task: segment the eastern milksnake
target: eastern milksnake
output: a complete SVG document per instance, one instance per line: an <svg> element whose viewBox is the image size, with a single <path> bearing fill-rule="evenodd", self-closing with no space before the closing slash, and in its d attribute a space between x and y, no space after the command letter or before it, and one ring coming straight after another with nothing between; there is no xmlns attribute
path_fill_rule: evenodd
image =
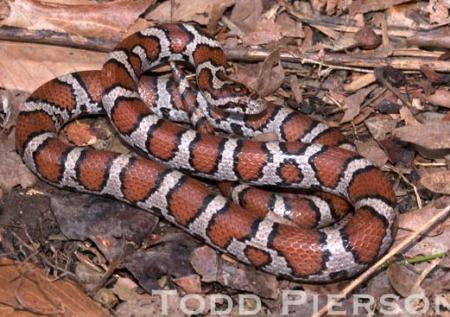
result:
<svg viewBox="0 0 450 317"><path fill-rule="evenodd" d="M32 93L20 111L16 128L16 147L28 167L42 179L56 186L114 197L157 214L218 249L266 271L296 280L315 282L327 282L350 277L362 271L388 249L393 241L396 199L390 184L383 174L366 159L345 149L345 141L340 133L293 110L270 104L267 109L255 92L227 78L225 72L225 56L218 43L190 24L168 24L143 30L123 40L109 56L101 72L84 72L65 75L48 82ZM124 140L152 159L69 145L57 138L58 132L65 123L82 115L106 113ZM175 89L172 81L143 77L143 73L161 64L180 60L195 67L197 84L201 93L185 102L192 91L182 77ZM196 103L213 127L236 134L251 136L267 132L275 133L281 141L263 142L203 133L167 120L194 121L189 115L197 111L187 108ZM222 184L222 192L230 192L235 200L254 210L248 211L186 173L220 181L236 181L247 183L235 186ZM325 192L317 197L294 197L292 193L274 194L245 184L277 186L290 189L303 188ZM345 203L344 198L355 208L353 215L328 227L317 228L331 221ZM300 227L277 221L267 213L267 207L282 217L296 209L300 210L298 214L285 217L306 227Z"/></svg>

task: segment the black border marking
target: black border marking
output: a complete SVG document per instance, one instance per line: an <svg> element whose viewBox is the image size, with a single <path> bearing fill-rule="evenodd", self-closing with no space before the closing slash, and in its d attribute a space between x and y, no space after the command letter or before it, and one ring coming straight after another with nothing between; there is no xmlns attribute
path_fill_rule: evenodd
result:
<svg viewBox="0 0 450 317"><path fill-rule="evenodd" d="M146 113L142 113L138 114L136 119L131 128L127 131L123 131L119 129L114 120L114 117L118 107L119 107L119 103L125 102L123 103L133 102L137 101L145 104L140 98L134 97L118 96L115 100L113 106L110 111L110 118L112 123L116 129L120 134L124 135L129 136L138 129L142 121L145 117L149 115L153 115L150 110ZM125 106L121 105L130 111L132 109L129 105ZM149 108L146 106L147 110Z"/></svg>
<svg viewBox="0 0 450 317"><path fill-rule="evenodd" d="M356 263L366 265L374 262L378 257L380 253L380 250L383 244L384 237L386 236L386 233L389 228L389 224L386 218L379 214L375 209L370 206L365 205L365 206L361 208L367 211L374 217L382 221L384 225L384 230L385 234L381 238L380 243L377 249L374 257L367 262L363 262L354 248L351 244L350 238L348 232L348 222L344 227L339 230L339 232L342 238L344 248L347 252L351 253Z"/></svg>
<svg viewBox="0 0 450 317"><path fill-rule="evenodd" d="M247 258L248 259L250 264L257 268L262 268L271 264L273 261L272 257L270 253L266 251L256 247L252 245L246 245L244 249L244 253ZM263 254L267 255L268 259L263 263L258 265L251 261L250 257L248 255L249 249L251 248L258 251L263 253Z"/></svg>
<svg viewBox="0 0 450 317"><path fill-rule="evenodd" d="M328 189L328 191L332 190L335 191L337 186L345 174L350 163L355 160L363 158L356 153L352 152L348 152L350 156L344 160L344 162L337 176L335 183L332 187L325 185L320 178L318 168L316 167L315 160L318 156L328 151L332 151L335 149L344 150L334 146L320 145L321 149L315 153L308 159L308 163L313 170L316 176L316 178L322 188ZM339 193L340 196L345 196L346 193ZM347 184L347 192L349 188L349 184ZM318 145L315 142L314 145Z"/></svg>
<svg viewBox="0 0 450 317"><path fill-rule="evenodd" d="M387 200L386 197L382 196L378 194L371 194L358 197L354 197L350 195L350 187L351 189L353 183L359 175L360 175L367 172L374 171L374 170L379 172L382 173L376 166L372 165L369 165L357 170L353 173L351 178L348 184L348 193L350 198L355 200L355 202L367 198L377 198L382 200L388 205L392 207L395 206L396 202L395 200L393 201ZM385 182L388 182L387 178Z"/></svg>
<svg viewBox="0 0 450 317"><path fill-rule="evenodd" d="M303 181L304 177L302 170L298 164L297 163L295 159L286 158L277 166L276 170L276 174L281 180L280 185L290 184L289 185L295 184L299 184ZM294 165L298 171L300 177L300 181L294 182L288 182L282 175L282 168L286 167L287 164Z"/></svg>
<svg viewBox="0 0 450 317"><path fill-rule="evenodd" d="M36 149L32 154L32 158L37 172L41 178L48 182L52 184L56 184L60 186L59 182L60 183L64 175L65 168L65 164L68 154L74 147L67 144L61 141L55 136L54 137L50 137L43 141ZM39 166L36 162L37 158L35 157L46 147L47 147L50 142L55 140L63 143L67 148L62 152L58 158L58 162L57 163L59 171L59 175L56 182L49 179L43 175ZM38 133L35 137L39 135L45 133L49 132L44 132L42 133Z"/></svg>
<svg viewBox="0 0 450 317"><path fill-rule="evenodd" d="M109 178L110 172L111 167L114 161L120 154L113 153L114 155L108 158L105 164L105 170L103 173L103 178L101 183L99 189L91 189L85 186L81 181L81 177L80 175L81 171L80 169L85 160L87 156L90 152L102 152L100 151L91 149L87 147L78 147L82 149L81 150L80 154L76 162L74 167L76 178L76 183L87 190L87 191L101 193L104 189L106 185Z"/></svg>

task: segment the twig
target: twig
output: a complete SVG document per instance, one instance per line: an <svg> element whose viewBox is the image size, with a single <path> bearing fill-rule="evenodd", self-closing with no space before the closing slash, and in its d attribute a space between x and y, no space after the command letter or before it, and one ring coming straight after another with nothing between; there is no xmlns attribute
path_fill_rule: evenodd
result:
<svg viewBox="0 0 450 317"><path fill-rule="evenodd" d="M400 70L408 70L419 71L422 66L426 65L432 69L439 72L450 72L450 62L424 57L419 58L413 57L388 57L358 54L327 53L319 59L317 53L308 53L298 54L282 52L279 59L283 62L300 63L327 65L335 67L355 67L351 69L359 68L362 72L363 67L371 69L388 65ZM228 59L236 61L241 61L256 62L265 60L270 53L269 50L258 48L233 48L224 50Z"/></svg>
<svg viewBox="0 0 450 317"><path fill-rule="evenodd" d="M322 61L315 60L313 59L308 59L306 58L302 60L302 63L311 64L316 64L320 66L325 66L331 69L346 70L347 70L364 73L372 73L373 71L374 70L362 69L364 68L346 66L334 65L322 62Z"/></svg>
<svg viewBox="0 0 450 317"><path fill-rule="evenodd" d="M380 268L386 262L393 256L401 251L417 238L422 235L432 227L436 224L444 219L449 215L450 209L450 204L448 206L438 212L416 231L393 247L391 249L387 254L380 259L367 270L343 289L337 297L332 299L316 313L311 316L315 317L319 317L325 315L331 307L332 308L338 301L336 298L342 299L348 296L352 291L366 280L370 276Z"/></svg>
<svg viewBox="0 0 450 317"><path fill-rule="evenodd" d="M441 258L437 258L433 260L425 267L425 268L420 274L419 279L418 277L412 288L412 290L417 290L423 281L428 275L442 260Z"/></svg>
<svg viewBox="0 0 450 317"><path fill-rule="evenodd" d="M403 181L412 187L415 194L417 204L419 209L421 209L423 205L417 187L406 178L407 177L393 166L389 165L386 165L386 168L394 172L401 177Z"/></svg>
<svg viewBox="0 0 450 317"><path fill-rule="evenodd" d="M335 68L336 69L344 69L361 72L371 72L373 68L389 65L397 69L419 71L422 66L426 65L433 70L441 72L450 72L450 62L436 59L435 55L426 55L418 57L395 57L399 54L394 50L392 53L393 57L377 56L365 56L362 54L326 54L319 60L316 53L307 53L300 55L289 53L280 53L281 62L316 64ZM64 46L104 52L108 52L116 46L118 40L113 40L94 37L90 37L72 36L68 33L38 30L30 30L14 27L2 26L0 29L0 40L4 40L45 44ZM271 52L264 49L256 49L236 48L234 49L226 49L226 54L229 59L237 61L263 61ZM227 18L223 17L222 22L228 26L232 31L236 32L239 37L243 37L243 32ZM421 52L416 50L412 55L416 56ZM406 50L401 50L402 54L405 54Z"/></svg>
<svg viewBox="0 0 450 317"><path fill-rule="evenodd" d="M28 260L35 257L40 260L45 264L53 269L57 272L59 271L63 273L55 277L54 281L65 276L70 276L76 279L76 275L64 268L58 266L52 263L44 254L40 253L40 244L33 242L25 227L24 231L26 235L30 242L30 244L26 243L23 239L14 232L11 234L19 241L20 245L32 252L31 254L26 254L24 251L24 255L27 257L25 262L28 262Z"/></svg>
<svg viewBox="0 0 450 317"><path fill-rule="evenodd" d="M388 89L402 101L404 105L406 105L410 107L412 107L412 105L410 101L402 94L401 94L399 90L391 85L392 84L388 82L385 77L385 71L381 68L377 68L374 73L376 78L380 83L383 86Z"/></svg>
<svg viewBox="0 0 450 317"><path fill-rule="evenodd" d="M446 167L448 164L444 162L422 162L414 161L414 163L416 166L429 167Z"/></svg>
<svg viewBox="0 0 450 317"><path fill-rule="evenodd" d="M123 255L120 255L111 262L107 270L103 275L101 278L89 292L89 293L94 294L100 290L108 280L117 268L122 265L125 255L126 254L121 254Z"/></svg>
<svg viewBox="0 0 450 317"><path fill-rule="evenodd" d="M46 44L62 46L85 49L104 52L108 52L116 46L117 41L94 37L72 36L68 33L45 30L30 30L22 28L6 26L0 26L0 40Z"/></svg>
<svg viewBox="0 0 450 317"><path fill-rule="evenodd" d="M97 264L92 263L92 262L88 256L81 254L76 251L74 253L75 257L81 262L82 262L88 266L92 269L98 272L107 271L108 267L106 263L107 262L105 258L98 249L97 249L86 243L79 242L78 244L77 242L78 247L83 251L87 251L92 253L95 257L96 260L97 258Z"/></svg>

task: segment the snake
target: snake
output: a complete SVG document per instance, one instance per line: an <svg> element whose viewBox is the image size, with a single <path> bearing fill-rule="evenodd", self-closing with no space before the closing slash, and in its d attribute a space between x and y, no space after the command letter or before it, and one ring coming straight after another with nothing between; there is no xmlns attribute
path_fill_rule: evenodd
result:
<svg viewBox="0 0 450 317"><path fill-rule="evenodd" d="M365 158L345 147L346 141L339 132L288 107L269 104L252 89L228 77L225 53L218 42L194 25L186 23L169 23L146 28L125 38L109 54L101 70L70 73L51 80L34 91L21 107L16 124L16 148L27 167L43 180L55 186L114 198L158 215L215 248L245 263L283 278L306 282L331 282L352 277L365 270L388 250L394 239L396 228L396 198L389 180L384 173ZM82 116L106 114L119 135L134 151L124 154L74 145L62 140L58 135L66 123ZM184 77L175 85L173 78L161 80L145 74L166 63L181 63L195 72L195 85L187 85ZM192 104L203 112L203 118L223 132L210 133L185 125L186 121L192 121ZM302 212L291 218L306 223L300 226L272 215L275 209L282 215L293 205ZM352 213L333 223L329 222L341 208L345 203L352 207ZM279 140L261 141L250 137L271 131ZM296 199L299 190L320 194ZM221 191L210 185L214 181L221 181ZM281 189L281 193L273 194L269 188Z"/></svg>

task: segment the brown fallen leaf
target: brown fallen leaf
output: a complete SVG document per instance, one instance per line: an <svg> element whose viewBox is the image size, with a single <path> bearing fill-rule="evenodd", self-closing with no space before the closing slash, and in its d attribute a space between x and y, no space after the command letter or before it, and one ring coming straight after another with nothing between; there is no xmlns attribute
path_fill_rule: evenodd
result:
<svg viewBox="0 0 450 317"><path fill-rule="evenodd" d="M357 148L358 153L365 157L375 164L376 166L381 167L388 161L388 158L384 151L378 146L377 142L373 140L366 141L368 142L355 141L355 144Z"/></svg>
<svg viewBox="0 0 450 317"><path fill-rule="evenodd" d="M247 86L255 90L257 89L257 84L258 78L254 75L260 72L261 67L261 63L258 64L247 64L237 65L237 71L230 74L230 78L239 82L243 83Z"/></svg>
<svg viewBox="0 0 450 317"><path fill-rule="evenodd" d="M230 20L234 23L245 33L247 33L255 30L255 27L261 16L263 12L263 0L237 0L235 6L234 6L230 16Z"/></svg>
<svg viewBox="0 0 450 317"><path fill-rule="evenodd" d="M194 21L202 25L207 25L212 14L213 9L218 6L229 7L235 3L235 0L209 0L211 1L197 0L186 1L180 0L174 0L172 1L163 1L154 9L149 12L145 17L150 20L160 23L164 23L172 21ZM171 8L172 4L174 8Z"/></svg>
<svg viewBox="0 0 450 317"><path fill-rule="evenodd" d="M404 166L411 166L415 156L416 152L407 148L403 146L391 139L385 139L378 142L388 156L390 162L395 164L400 162Z"/></svg>
<svg viewBox="0 0 450 317"><path fill-rule="evenodd" d="M298 78L296 75L293 74L289 76L289 83L296 102L298 103L296 104L301 104L303 100L303 97L302 90L299 83Z"/></svg>
<svg viewBox="0 0 450 317"><path fill-rule="evenodd" d="M280 308L284 307L283 306L284 299L282 295L278 308L280 306L278 313L272 314L278 316L296 316L294 317L313 316L317 311L317 307L323 307L329 299L329 294L338 294L346 286L345 282L320 285L316 284L295 284L293 283L284 289L283 290L288 290L300 289L304 291L304 300L300 300L304 303L297 305L287 305L288 310L287 313L282 313ZM352 307L352 300L348 298L339 303L340 314L347 316L354 315ZM292 299L301 298L294 295ZM326 316L333 316L334 314Z"/></svg>
<svg viewBox="0 0 450 317"><path fill-rule="evenodd" d="M119 276L111 289L116 296L122 301L134 301L142 299L147 299L151 296L145 293L141 293L139 286L131 278Z"/></svg>
<svg viewBox="0 0 450 317"><path fill-rule="evenodd" d="M312 9L313 7L315 11L319 12L323 11L328 1L322 0L313 0L311 1Z"/></svg>
<svg viewBox="0 0 450 317"><path fill-rule="evenodd" d="M225 260L223 256L218 274L217 282L225 286L240 290L248 291L262 297L274 299L278 297L280 292L279 284L275 276L261 271L256 270L256 269L237 262Z"/></svg>
<svg viewBox="0 0 450 317"><path fill-rule="evenodd" d="M245 45L250 46L257 45L261 45L269 43L278 41L283 37L281 31L277 30L276 31L276 26L274 23L273 26L272 30L263 30L252 32L249 33L242 37L242 40Z"/></svg>
<svg viewBox="0 0 450 317"><path fill-rule="evenodd" d="M96 292L93 298L96 301L106 308L111 309L115 306L116 306L119 301L110 288L102 288Z"/></svg>
<svg viewBox="0 0 450 317"><path fill-rule="evenodd" d="M422 271L415 278L414 274L409 278L397 280L395 287L400 293L407 293L414 290L414 285L419 285L431 296L443 292L448 294L448 264L449 256L442 258L436 259L429 263L420 263L414 267L414 271ZM450 250L450 219L444 219L430 231L423 235L420 240L415 243L402 254L407 258L413 258L419 256L429 256L446 253ZM409 235L435 215L450 204L450 200L448 196L444 196L422 208L404 213L400 214L396 241L401 241L404 237ZM392 276L398 277L405 272L397 272ZM423 274L423 272L429 272L433 270L431 274ZM427 279L423 280L426 275ZM413 268L409 265L408 268Z"/></svg>
<svg viewBox="0 0 450 317"><path fill-rule="evenodd" d="M276 23L280 25L282 27L282 31L281 32L283 36L288 37L298 38L302 38L305 36L304 33L303 28L301 23L296 21L290 17L291 16L284 12L280 14L279 14L276 19Z"/></svg>
<svg viewBox="0 0 450 317"><path fill-rule="evenodd" d="M358 76L352 80L353 81L348 84L343 85L345 91L351 92L355 92L362 88L367 86L375 82L377 80L376 79L373 73L369 73L359 76Z"/></svg>
<svg viewBox="0 0 450 317"><path fill-rule="evenodd" d="M443 107L448 108L450 108L450 92L447 88L442 88L437 90L436 89L435 93L427 97L426 98L427 101L434 105Z"/></svg>
<svg viewBox="0 0 450 317"><path fill-rule="evenodd" d="M8 192L15 186L19 185L23 188L31 187L37 180L33 173L24 165L21 158L15 151L14 146L10 139L0 133L0 191L4 191Z"/></svg>
<svg viewBox="0 0 450 317"><path fill-rule="evenodd" d="M416 29L418 22L416 22L421 20L419 11L423 11L419 8L422 8L424 2L418 2L414 1L414 2L405 3L388 8L383 12L379 12L378 14L375 14L374 24L382 24L384 20L389 27L395 27L407 29Z"/></svg>
<svg viewBox="0 0 450 317"><path fill-rule="evenodd" d="M404 120L407 126L417 126L421 125L421 123L417 121L417 120L408 107L404 106L400 108L399 113L402 120Z"/></svg>
<svg viewBox="0 0 450 317"><path fill-rule="evenodd" d="M266 298L276 299L279 294L279 286L275 276L264 272L258 271L254 268L239 263L225 256L219 257L213 249L208 246L204 246L194 250L191 259L191 263L195 271L201 275L204 282L217 282L225 286L240 290L244 290Z"/></svg>
<svg viewBox="0 0 450 317"><path fill-rule="evenodd" d="M435 150L448 149L450 148L450 122L446 121L429 121L422 124L415 126L409 125L395 129L393 132L394 137L402 141L411 143L418 145L427 149Z"/></svg>
<svg viewBox="0 0 450 317"><path fill-rule="evenodd" d="M41 30L62 32L89 37L98 37L107 39L120 40L124 31L149 7L156 1L154 0L137 0L133 1L125 0L92 4L70 5L59 3L48 4L37 0L17 0L13 1L3 2L4 10L4 14L8 16L1 21L0 25L5 26L24 28L30 30Z"/></svg>
<svg viewBox="0 0 450 317"><path fill-rule="evenodd" d="M108 316L103 310L84 293L81 289L71 282L64 280L58 280L54 282L49 281L45 272L41 269L30 263L21 263L5 258L0 258L0 293L1 303L0 312L3 317L9 313L4 312L5 306L9 306L11 316L39 316L43 315L75 317L75 316L94 317ZM28 312L28 314L21 314L21 312Z"/></svg>
<svg viewBox="0 0 450 317"><path fill-rule="evenodd" d="M215 250L208 246L201 246L203 247L196 248L193 252L191 258L191 263L195 271L199 273L202 277L202 281L207 282L213 282L217 280L218 266L218 256Z"/></svg>
<svg viewBox="0 0 450 317"><path fill-rule="evenodd" d="M123 255L124 249L127 241L132 242L136 245L142 244L152 233L158 222L158 218L151 214L142 210L120 202L92 195L75 193L68 195L63 192L58 192L53 194L50 200L50 207L59 225L61 232L70 239L79 240L83 241L89 239L93 241L101 251L107 260L111 262ZM89 209L89 213L85 212Z"/></svg>
<svg viewBox="0 0 450 317"><path fill-rule="evenodd" d="M411 265L402 265L395 263L390 264L388 270L388 274L389 280L394 289L398 292L401 296L406 297L414 293L417 289L416 282L421 278L419 273L414 270Z"/></svg>
<svg viewBox="0 0 450 317"><path fill-rule="evenodd" d="M345 104L347 107L342 118L340 122L341 124L344 123L348 122L354 119L360 112L360 107L361 105L369 94L376 88L376 85L371 85L371 86L359 90L355 93L347 97L345 101Z"/></svg>
<svg viewBox="0 0 450 317"><path fill-rule="evenodd" d="M125 301L121 303L115 307L115 316L159 316L182 317L187 316L183 312L180 307L180 302L181 298L176 292L168 296L164 303L161 295L148 296L135 300ZM161 314L165 308L166 314Z"/></svg>
<svg viewBox="0 0 450 317"><path fill-rule="evenodd" d="M41 85L57 76L74 71L101 69L106 57L105 53L94 52L85 50L47 45L0 41L0 61L11 61L6 63L0 63L0 86L5 88L31 92Z"/></svg>
<svg viewBox="0 0 450 317"><path fill-rule="evenodd" d="M420 67L420 71L425 75L426 79L429 79L424 83L429 83L431 87L431 83L429 82L436 83L440 83L444 80L442 74L439 73L427 65L423 65Z"/></svg>
<svg viewBox="0 0 450 317"><path fill-rule="evenodd" d="M420 182L424 187L433 192L443 194L450 195L450 171L446 170L444 171L440 171L428 173L421 175Z"/></svg>
<svg viewBox="0 0 450 317"><path fill-rule="evenodd" d="M445 303L449 303L450 298L450 294L448 289L448 285L450 285L450 275L445 272L440 273L442 274L429 274L433 277L424 280L421 286L425 290L426 294L429 294L431 298L437 298L440 302ZM448 257L441 260L438 266L442 267L445 265L444 262L449 260L450 258ZM450 311L446 312L442 311L442 317L450 317Z"/></svg>
<svg viewBox="0 0 450 317"><path fill-rule="evenodd" d="M279 51L275 50L266 58L261 67L260 72L258 78L257 86L257 90L260 96L264 97L272 93L280 87L283 82L285 75L284 69L279 61Z"/></svg>
<svg viewBox="0 0 450 317"><path fill-rule="evenodd" d="M350 33L346 33L340 36L333 36L335 37L331 45L330 44L330 49L334 52L349 50L354 48L358 46L358 44L354 36L354 34ZM320 27L320 31L324 32L329 31L327 32L332 33L331 31L324 27ZM330 34L330 38L331 36L333 34Z"/></svg>
<svg viewBox="0 0 450 317"><path fill-rule="evenodd" d="M207 24L206 32L209 34L216 34L217 30L218 24L224 13L227 9L228 7L225 1L222 3L218 3L214 5L209 16L209 20Z"/></svg>
<svg viewBox="0 0 450 317"><path fill-rule="evenodd" d="M428 255L436 253L447 252L450 248L450 219L445 219L440 225L435 227L432 231L428 232L426 236L406 251L405 251L404 255L408 257L413 257L419 255ZM420 209L413 210L402 214L399 217L399 223L398 227L402 229L398 233L396 239L399 241L410 234L410 232L415 230L432 217L441 209L449 205L450 201L449 197L445 196L435 201Z"/></svg>
<svg viewBox="0 0 450 317"><path fill-rule="evenodd" d="M397 125L397 120L392 119L389 115L379 115L369 118L364 122L371 134L375 140L380 141L386 139L388 136Z"/></svg>
<svg viewBox="0 0 450 317"><path fill-rule="evenodd" d="M281 25L280 23L276 23L272 18L268 18L264 16L259 18L255 24L252 27L251 31L247 32L241 37L243 44L248 46L257 45L261 45L279 41L283 38L284 34L288 33L290 32L286 32L286 26ZM294 32L290 35L300 35ZM293 26L291 29L295 29ZM303 33L299 34L303 36Z"/></svg>
<svg viewBox="0 0 450 317"><path fill-rule="evenodd" d="M364 107L360 112L352 121L352 123L356 126L363 123L373 112L374 111L373 108L369 107ZM340 123L338 122L331 122L330 125L335 126L340 126Z"/></svg>
<svg viewBox="0 0 450 317"><path fill-rule="evenodd" d="M10 90L6 90L0 89L0 130L7 134L15 124L19 110L24 101L28 98L29 94L22 91L12 89Z"/></svg>
<svg viewBox="0 0 450 317"><path fill-rule="evenodd" d="M202 293L202 289L201 285L200 276L196 274L190 274L192 275L183 276L176 279L174 279L174 281L185 293L190 294L198 294Z"/></svg>
<svg viewBox="0 0 450 317"><path fill-rule="evenodd" d="M383 271L378 274L374 275L368 282L367 291L368 294L370 294L375 297L375 300L378 301L380 297L381 297L386 294L391 294L395 291L394 290L388 279L386 271Z"/></svg>
<svg viewBox="0 0 450 317"><path fill-rule="evenodd" d="M193 250L198 246L198 242L194 240L186 234L174 230L174 233L166 233L158 243L158 244L148 249L135 252L124 259L123 267L129 270L138 281L141 286L149 293L153 290L159 288L158 279L163 276L168 275L177 278L193 274L193 270L190 264L190 257Z"/></svg>
<svg viewBox="0 0 450 317"><path fill-rule="evenodd" d="M402 3L410 2L412 0L354 0L349 7L349 12L351 16L352 16L358 13L364 13L386 9Z"/></svg>
<svg viewBox="0 0 450 317"><path fill-rule="evenodd" d="M300 51L308 51L313 46L314 38L314 33L311 27L310 27L306 25L304 27L304 31L305 35L300 47L299 48Z"/></svg>

